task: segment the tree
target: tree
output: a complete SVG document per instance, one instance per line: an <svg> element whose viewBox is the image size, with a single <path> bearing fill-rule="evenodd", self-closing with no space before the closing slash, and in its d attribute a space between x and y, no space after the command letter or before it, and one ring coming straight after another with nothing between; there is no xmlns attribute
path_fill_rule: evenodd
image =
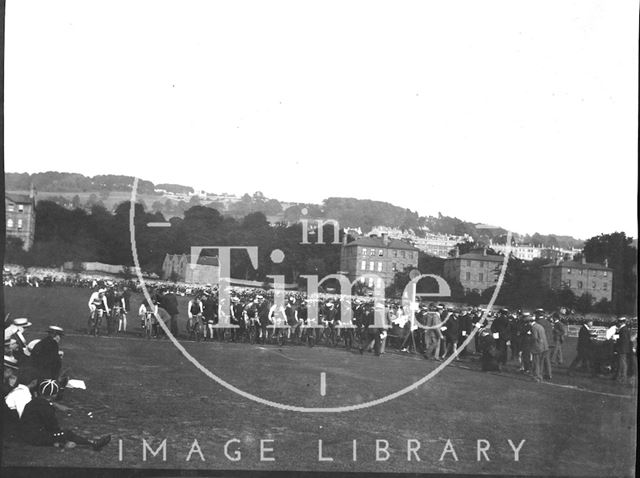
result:
<svg viewBox="0 0 640 478"><path fill-rule="evenodd" d="M615 314L637 314L636 292L637 284L637 273L635 269L637 262L637 249L632 246L632 238L628 238L624 232L615 232L611 234L603 234L591 238L586 241L583 252L588 263L603 263L606 259L613 270L612 304Z"/></svg>
<svg viewBox="0 0 640 478"><path fill-rule="evenodd" d="M594 300L592 296L588 293L585 293L577 298L575 305L576 310L582 313L586 313L591 312Z"/></svg>

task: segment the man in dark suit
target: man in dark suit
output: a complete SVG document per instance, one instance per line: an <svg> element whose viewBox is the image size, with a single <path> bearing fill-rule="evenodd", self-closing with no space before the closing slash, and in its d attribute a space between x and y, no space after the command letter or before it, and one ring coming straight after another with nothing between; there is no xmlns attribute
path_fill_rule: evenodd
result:
<svg viewBox="0 0 640 478"><path fill-rule="evenodd" d="M499 311L497 316L493 321L491 325L491 331L495 338L498 356L497 357L498 363L502 365L506 365L508 356L507 342L511 340L510 328L508 318L508 310L503 309ZM497 334L497 337L494 335Z"/></svg>
<svg viewBox="0 0 640 478"><path fill-rule="evenodd" d="M593 320L588 320L580 329L578 336L577 351L577 356L572 362L569 367L569 375L571 375L575 370L578 364L586 365L588 371L590 371L593 375L596 372L593 366L592 360L593 346L593 341L597 334L590 329L593 325Z"/></svg>
<svg viewBox="0 0 640 478"><path fill-rule="evenodd" d="M178 334L178 323L177 319L179 314L177 298L175 294L168 289L164 293L162 297L159 305L169 314L170 318L170 324L169 328L172 335L177 338Z"/></svg>
<svg viewBox="0 0 640 478"><path fill-rule="evenodd" d="M48 330L48 335L36 344L31 352L31 363L35 370L38 378L38 382L48 379L58 380L61 371L62 361L62 354L59 349L59 343L64 333L62 328L55 326L50 326Z"/></svg>
<svg viewBox="0 0 640 478"><path fill-rule="evenodd" d="M553 317L552 347L551 360L551 364L557 364L562 365L564 360L563 353L563 348L564 339L566 335L566 328L560 319L559 314L555 313Z"/></svg>
<svg viewBox="0 0 640 478"><path fill-rule="evenodd" d="M618 327L617 332L614 336L615 341L614 350L618 357L618 368L616 378L617 381L621 383L627 383L629 357L632 351L632 348L630 332L627 326L625 317L620 317L618 320Z"/></svg>

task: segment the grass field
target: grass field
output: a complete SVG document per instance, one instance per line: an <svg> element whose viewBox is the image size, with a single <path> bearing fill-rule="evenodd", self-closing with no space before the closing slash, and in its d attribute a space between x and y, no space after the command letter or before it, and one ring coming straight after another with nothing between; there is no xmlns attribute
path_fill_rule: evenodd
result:
<svg viewBox="0 0 640 478"><path fill-rule="evenodd" d="M131 320L127 337L89 337L84 335L89 291L80 289L5 289L6 310L14 317L27 316L35 325L28 331L31 339L41 336L49 325L58 324L68 332L60 346L65 351L64 366L71 368L71 376L86 381L87 390L69 390L62 401L72 410L61 418L65 426L96 435L113 433L113 442L99 453L81 449L63 451L31 447L4 440L2 454L3 466L162 468L240 470L292 470L441 473L630 476L634 474L636 435L636 388L618 385L604 378L568 377L565 368L555 369L553 382L539 384L518 373L514 363L503 373L481 373L478 362L470 358L448 367L422 387L387 403L359 411L340 413L296 413L261 405L227 390L196 369L168 340L143 340L133 332L139 321ZM380 357L324 347L276 346L180 341L201 364L237 387L272 401L306 407L327 407L361 403L402 389L435 368L435 364L419 357L392 351ZM166 462L160 453L143 461L143 439L155 450L166 438ZM326 396L320 395L320 373L326 373ZM223 450L229 440L228 455L242 454L239 461L230 461ZM332 457L333 461L320 461L318 440L322 440L324 458ZM576 344L572 341L565 346L570 361ZM516 448L524 440L516 462L510 441ZM482 448L489 446L486 456L478 452L478 439ZM186 461L196 439L202 454L194 450ZM276 461L260 461L261 439L263 448L264 457ZM179 324L184 334L186 313ZM383 451L376 457L376 440ZM186 310L186 301L181 299L182 310ZM353 440L357 440L354 462Z"/></svg>

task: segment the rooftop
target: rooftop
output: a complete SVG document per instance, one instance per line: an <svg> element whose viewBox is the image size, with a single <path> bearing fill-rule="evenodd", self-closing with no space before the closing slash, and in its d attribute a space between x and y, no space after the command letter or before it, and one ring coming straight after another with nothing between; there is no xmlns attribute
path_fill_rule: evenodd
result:
<svg viewBox="0 0 640 478"><path fill-rule="evenodd" d="M448 258L448 260L454 259L471 260L485 261L496 262L503 262L504 258L503 256L491 255L485 255L479 252L468 252L470 253L463 254L457 257Z"/></svg>
<svg viewBox="0 0 640 478"><path fill-rule="evenodd" d="M388 238L386 244L384 239L379 237L365 237L354 240L343 247L357 246L381 248L408 250L418 252L419 249L403 241L396 239Z"/></svg>
<svg viewBox="0 0 640 478"><path fill-rule="evenodd" d="M197 265L219 266L218 256L204 256L202 255L198 257ZM171 259L174 257L180 258L185 257L189 264L191 263L191 254L166 254Z"/></svg>
<svg viewBox="0 0 640 478"><path fill-rule="evenodd" d="M613 269L602 264L596 263L585 263L573 261L564 261L557 264L548 264L542 267L545 268L559 267L564 268L582 269L603 270L612 271Z"/></svg>
<svg viewBox="0 0 640 478"><path fill-rule="evenodd" d="M5 193L5 198L15 203L30 204L33 202L33 197L32 199L29 195L21 194L9 193Z"/></svg>

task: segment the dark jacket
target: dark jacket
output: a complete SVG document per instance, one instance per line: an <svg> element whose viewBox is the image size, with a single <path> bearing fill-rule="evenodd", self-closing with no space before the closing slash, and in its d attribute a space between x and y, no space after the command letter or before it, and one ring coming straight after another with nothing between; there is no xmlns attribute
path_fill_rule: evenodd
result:
<svg viewBox="0 0 640 478"><path fill-rule="evenodd" d="M618 340L616 341L614 350L619 354L630 354L632 350L631 338L629 329L625 324L619 328L617 333L619 336Z"/></svg>
<svg viewBox="0 0 640 478"><path fill-rule="evenodd" d="M22 439L28 443L35 445L52 445L58 436L62 440L63 434L55 415L55 410L52 404L48 401L40 397L36 397L29 402L25 407L19 422L19 432Z"/></svg>
<svg viewBox="0 0 640 478"><path fill-rule="evenodd" d="M579 330L577 348L578 352L582 352L585 353L590 351L592 347L593 339L596 334L588 328L588 327L585 323Z"/></svg>
<svg viewBox="0 0 640 478"><path fill-rule="evenodd" d="M168 312L170 316L176 316L179 314L177 297L172 292L167 294L163 295L160 302L160 306Z"/></svg>
<svg viewBox="0 0 640 478"><path fill-rule="evenodd" d="M495 318L491 325L491 333L499 333L499 340L507 341L511 339L510 329L509 322L507 317L503 315L499 315L499 316Z"/></svg>
<svg viewBox="0 0 640 478"><path fill-rule="evenodd" d="M40 380L47 379L58 379L62 365L58 344L52 336L47 336L35 345L31 353L31 364L34 368Z"/></svg>

